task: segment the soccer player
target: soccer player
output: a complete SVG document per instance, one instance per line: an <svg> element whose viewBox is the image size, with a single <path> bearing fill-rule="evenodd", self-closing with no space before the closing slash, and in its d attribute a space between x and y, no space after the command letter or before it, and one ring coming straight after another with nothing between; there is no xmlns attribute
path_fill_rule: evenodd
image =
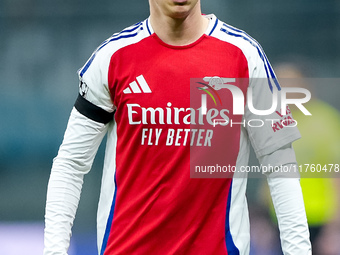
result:
<svg viewBox="0 0 340 255"><path fill-rule="evenodd" d="M84 176L90 169L98 147L107 132L108 136L97 220L98 252L105 255L126 254L249 254L249 221L245 194L247 179L243 178L190 178L191 166L210 157L215 161L230 167L238 172L248 163L250 141L262 165L294 165L296 160L290 144L300 136L296 128L280 125L273 128L270 121L263 121L264 125L261 129L244 123L256 117L246 105L244 115L234 114L232 95L226 88L238 93L235 104L240 95L251 89L253 94L252 101L254 105L266 108L271 100L273 91L280 89L270 65L259 44L245 33L220 21L213 15L201 15L200 0L149 0L150 17L114 35L102 43L79 71L80 93L71 114L63 142L53 164L47 194L46 210L45 245L44 254L67 254L71 233L71 229L77 208ZM311 254L307 222L298 178L271 178L273 174L268 174L268 181L278 218L284 254ZM202 97L202 106L192 99L198 95ZM231 83L237 78L244 78L249 82ZM278 119L287 117L272 113ZM251 82L258 78L265 78L260 82ZM202 177L207 177L202 169Z"/></svg>

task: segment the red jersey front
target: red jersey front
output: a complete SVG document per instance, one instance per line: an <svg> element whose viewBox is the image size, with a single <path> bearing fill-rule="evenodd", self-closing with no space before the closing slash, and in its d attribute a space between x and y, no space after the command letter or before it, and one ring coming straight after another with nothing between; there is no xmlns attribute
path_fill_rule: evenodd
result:
<svg viewBox="0 0 340 255"><path fill-rule="evenodd" d="M249 253L249 228L247 206L245 198L246 180L229 178L190 178L190 167L208 157L222 165L236 167L247 164L249 153L249 143L247 129L241 125L225 126L216 124L215 120L229 121L232 117L235 123L241 123L244 117L232 115L233 101L232 94L225 90L216 92L214 96L208 89L213 82L233 78L272 78L271 68L259 45L241 31L235 30L211 15L209 28L205 34L195 42L186 46L171 46L162 42L152 30L148 19L114 35L103 43L79 72L82 84L86 84L86 90L82 95L89 101L107 111L115 111L114 120L109 125L109 129L101 193L98 211L98 238L99 252L104 255L125 254L243 254ZM258 134L253 140L259 154L269 151L296 138L283 132L268 132L264 140ZM210 110L204 114L201 106L191 99L205 92L210 96L208 104ZM271 87L276 85L269 82L263 87L257 88L255 92L264 96L271 93ZM250 83L239 83L238 87L245 95ZM283 136L279 143L271 142L268 138ZM217 143L221 151L213 150ZM219 103L223 105L221 109L214 107ZM250 132L250 137L255 133Z"/></svg>

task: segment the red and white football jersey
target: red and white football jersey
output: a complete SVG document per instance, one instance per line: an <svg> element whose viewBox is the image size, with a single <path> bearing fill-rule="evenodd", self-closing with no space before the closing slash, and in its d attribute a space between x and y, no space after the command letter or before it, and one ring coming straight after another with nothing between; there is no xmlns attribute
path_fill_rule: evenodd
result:
<svg viewBox="0 0 340 255"><path fill-rule="evenodd" d="M153 31L148 18L114 35L102 43L83 67L79 70L80 94L75 106L79 112L98 122L109 123L108 136L98 214L98 245L100 254L108 255L117 254L245 254L249 253L249 223L246 196L246 178L235 178L231 175L214 175L206 171L207 167L228 167L237 171L248 164L250 143L258 156L266 155L299 138L299 133L296 128L280 125L281 116L275 112L270 116L255 116L244 103L244 115L233 114L233 94L222 85L233 84L246 97L248 89L252 88L252 102L259 109L269 109L272 102L272 91L280 89L272 69L260 45L245 33L220 21L213 15L206 15L210 22L207 32L194 43L184 46L174 46L164 43ZM101 114L91 114L91 107L103 110ZM247 123L250 119L257 119L263 126ZM203 112L202 101L206 100L207 110ZM275 119L275 123L263 119ZM242 82L236 82L239 77Z"/></svg>

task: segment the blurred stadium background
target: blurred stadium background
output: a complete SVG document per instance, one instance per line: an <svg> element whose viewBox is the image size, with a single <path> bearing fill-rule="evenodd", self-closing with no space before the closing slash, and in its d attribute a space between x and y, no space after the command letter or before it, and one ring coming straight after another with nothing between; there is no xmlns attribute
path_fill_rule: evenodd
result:
<svg viewBox="0 0 340 255"><path fill-rule="evenodd" d="M0 254L8 255L19 254L41 254L43 233L43 224L46 189L52 161L62 140L69 114L78 93L78 82L76 72L85 62L92 52L101 42L112 34L147 17L148 13L148 1L133 0L127 1L99 0L95 1L85 0L0 0L0 164ZM246 31L260 42L273 64L288 56L299 56L311 62L315 68L313 73L314 77L339 77L340 63L340 1L332 0L287 0L283 1L263 0L202 0L203 13L214 13L222 20ZM103 153L102 145L91 173L86 177L81 200L75 223L70 255L80 255L95 254L96 250L95 232L96 210L100 182ZM323 97L340 111L339 97L340 85L331 91L323 91ZM249 198L256 200L256 180L251 180L249 186ZM25 247L25 252L20 251L19 247Z"/></svg>

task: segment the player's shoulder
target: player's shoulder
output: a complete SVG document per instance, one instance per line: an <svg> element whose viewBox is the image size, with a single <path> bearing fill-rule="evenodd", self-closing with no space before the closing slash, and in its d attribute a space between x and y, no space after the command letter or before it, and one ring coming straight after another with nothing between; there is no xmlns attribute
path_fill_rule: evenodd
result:
<svg viewBox="0 0 340 255"><path fill-rule="evenodd" d="M231 25L216 18L217 19L214 31L210 35L222 41L232 44L237 47L241 49L245 54L262 54L263 50L260 44L251 36L246 32L243 30Z"/></svg>
<svg viewBox="0 0 340 255"><path fill-rule="evenodd" d="M145 20L137 23L124 29L117 33L115 33L110 37L103 42L98 48L97 50L101 49L108 49L113 48L111 49L116 50L123 47L137 42L151 35L151 33L149 27L149 20L147 19Z"/></svg>
<svg viewBox="0 0 340 255"><path fill-rule="evenodd" d="M115 33L104 41L97 47L83 67L78 71L80 76L84 74L92 64L95 61L101 62L106 60L110 58L115 52L127 46L138 42L151 35L152 34L150 30L149 19L147 19L127 27L119 32Z"/></svg>

